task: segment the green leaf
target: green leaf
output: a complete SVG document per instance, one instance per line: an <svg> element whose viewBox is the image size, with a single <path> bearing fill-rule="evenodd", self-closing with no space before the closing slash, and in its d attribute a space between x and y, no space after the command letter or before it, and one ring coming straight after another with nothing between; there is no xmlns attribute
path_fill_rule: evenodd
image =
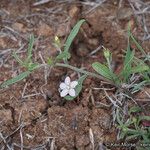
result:
<svg viewBox="0 0 150 150"><path fill-rule="evenodd" d="M131 32L131 28L129 23L128 29L128 33L129 41L128 41L129 43L131 39L133 43L134 42L136 46L141 52L142 53L146 56L147 56L147 55L144 50L134 37L132 33Z"/></svg>
<svg viewBox="0 0 150 150"><path fill-rule="evenodd" d="M139 125L142 120L145 120L150 121L150 116L139 116L138 118L137 125Z"/></svg>
<svg viewBox="0 0 150 150"><path fill-rule="evenodd" d="M135 92L136 92L140 90L145 86L148 81L145 80L137 84L134 84L133 87L132 91Z"/></svg>
<svg viewBox="0 0 150 150"><path fill-rule="evenodd" d="M150 121L150 116L140 116L139 118L140 122L141 120L145 120Z"/></svg>
<svg viewBox="0 0 150 150"><path fill-rule="evenodd" d="M145 82L146 80L146 85L150 85L150 70L146 71L148 72L143 72L142 75L143 75Z"/></svg>
<svg viewBox="0 0 150 150"><path fill-rule="evenodd" d="M137 106L134 106L130 108L129 113L129 114L134 113L141 112L142 111L141 107Z"/></svg>
<svg viewBox="0 0 150 150"><path fill-rule="evenodd" d="M131 73L140 73L150 70L150 67L146 65L139 65L141 66L137 66L131 69Z"/></svg>
<svg viewBox="0 0 150 150"><path fill-rule="evenodd" d="M110 80L116 79L117 77L115 74L110 71L108 67L98 62L94 62L92 65L93 69L101 75Z"/></svg>
<svg viewBox="0 0 150 150"><path fill-rule="evenodd" d="M139 130L128 128L127 132L129 136L130 135L136 135L134 134L139 135L141 134L140 131L141 130Z"/></svg>
<svg viewBox="0 0 150 150"><path fill-rule="evenodd" d="M128 80L130 75L131 75L131 69L134 56L134 51L131 51L129 43L127 49L127 50L124 62L124 66L122 71L119 76L121 75L123 78L124 82L128 82L126 81Z"/></svg>
<svg viewBox="0 0 150 150"><path fill-rule="evenodd" d="M23 62L14 51L13 55L16 60L16 62L17 60L19 64L25 67L28 67L30 65L28 64L32 62L31 58L32 56L32 52L34 41L34 35L32 35L30 36L29 45L27 51L27 57L25 61Z"/></svg>
<svg viewBox="0 0 150 150"><path fill-rule="evenodd" d="M52 66L54 62L53 57L49 57L47 60L47 64L51 66L51 64Z"/></svg>
<svg viewBox="0 0 150 150"><path fill-rule="evenodd" d="M147 55L144 50L134 37L132 33L130 32L129 31L129 35L131 39L135 44L137 47L142 53L143 54L146 56Z"/></svg>
<svg viewBox="0 0 150 150"><path fill-rule="evenodd" d="M75 97L67 96L63 97L67 100L72 100L76 98L80 93L82 89L82 85L84 80L86 79L87 75L84 75L80 77L78 81L78 84L75 89L76 95Z"/></svg>
<svg viewBox="0 0 150 150"><path fill-rule="evenodd" d="M140 134L136 133L138 134L128 135L126 138L126 140L129 140L134 139L140 136Z"/></svg>
<svg viewBox="0 0 150 150"><path fill-rule="evenodd" d="M63 51L65 52L60 53L56 58L56 60L60 60L65 59L66 60L70 58L71 57L70 53Z"/></svg>
<svg viewBox="0 0 150 150"><path fill-rule="evenodd" d="M121 114L117 108L116 113L116 117L117 121L121 128L122 128L123 124L122 120L120 118L122 117L120 116Z"/></svg>
<svg viewBox="0 0 150 150"><path fill-rule="evenodd" d="M124 139L125 135L126 137L126 132L121 132L119 136L119 139Z"/></svg>
<svg viewBox="0 0 150 150"><path fill-rule="evenodd" d="M124 70L128 70L131 69L127 67L130 67L134 57L134 51L132 51L131 52L130 47L127 51L124 62Z"/></svg>
<svg viewBox="0 0 150 150"><path fill-rule="evenodd" d="M25 71L27 72L24 72L13 78L4 82L0 85L1 88L5 88L5 87L13 84L22 80L26 77L32 72L28 71Z"/></svg>
<svg viewBox="0 0 150 150"><path fill-rule="evenodd" d="M64 52L68 52L71 45L74 39L79 31L79 30L81 26L85 21L83 18L82 20L81 20L78 22L77 23L73 28L68 37L65 43Z"/></svg>
<svg viewBox="0 0 150 150"><path fill-rule="evenodd" d="M145 143L150 143L150 137L147 131L145 132L143 133L145 134L142 134L143 139Z"/></svg>
<svg viewBox="0 0 150 150"><path fill-rule="evenodd" d="M32 57L32 53L34 42L34 35L32 35L34 34L30 35L29 43L27 51L27 60L26 58L25 63L27 63L32 62L31 57Z"/></svg>
<svg viewBox="0 0 150 150"><path fill-rule="evenodd" d="M38 68L39 66L39 64L37 63L29 63L27 68L28 68L29 71L32 71Z"/></svg>
<svg viewBox="0 0 150 150"><path fill-rule="evenodd" d="M62 60L62 59L66 61L67 60L71 57L70 52L69 54L69 49L74 39L79 31L80 28L84 21L85 23L85 20L83 19L81 20L74 26L67 39L65 43L64 50L65 51L61 52L56 58L56 62L58 60ZM57 38L56 39L57 41Z"/></svg>
<svg viewBox="0 0 150 150"><path fill-rule="evenodd" d="M13 56L20 65L23 65L23 62L15 52L14 51Z"/></svg>

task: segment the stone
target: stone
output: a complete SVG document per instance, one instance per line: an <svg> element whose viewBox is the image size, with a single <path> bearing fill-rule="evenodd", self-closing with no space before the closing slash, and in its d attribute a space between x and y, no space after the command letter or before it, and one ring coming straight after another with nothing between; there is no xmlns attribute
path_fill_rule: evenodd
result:
<svg viewBox="0 0 150 150"><path fill-rule="evenodd" d="M80 12L80 8L76 5L74 5L70 7L69 14L70 17L73 18L78 16Z"/></svg>
<svg viewBox="0 0 150 150"><path fill-rule="evenodd" d="M53 33L53 29L48 25L44 23L41 23L37 29L37 34L41 36L51 36Z"/></svg>
<svg viewBox="0 0 150 150"><path fill-rule="evenodd" d="M118 9L118 10L116 14L116 16L118 20L129 19L133 14L133 12L131 8L122 8Z"/></svg>
<svg viewBox="0 0 150 150"><path fill-rule="evenodd" d="M69 34L70 30L70 26L67 22L66 24L60 24L57 28L56 35L59 37L67 36Z"/></svg>
<svg viewBox="0 0 150 150"><path fill-rule="evenodd" d="M12 26L13 29L18 31L21 32L26 32L26 30L25 26L21 23L16 22L16 24L15 22Z"/></svg>
<svg viewBox="0 0 150 150"><path fill-rule="evenodd" d="M4 38L2 37L0 37L0 49L3 49L7 47L7 43L6 43Z"/></svg>

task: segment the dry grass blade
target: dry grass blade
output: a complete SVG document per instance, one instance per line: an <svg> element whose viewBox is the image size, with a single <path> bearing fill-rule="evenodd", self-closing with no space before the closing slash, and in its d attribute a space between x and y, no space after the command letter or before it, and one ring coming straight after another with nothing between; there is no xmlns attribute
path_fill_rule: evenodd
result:
<svg viewBox="0 0 150 150"><path fill-rule="evenodd" d="M92 147L92 150L94 150L94 137L92 129L90 127L89 132L89 136Z"/></svg>
<svg viewBox="0 0 150 150"><path fill-rule="evenodd" d="M48 66L47 66L45 61L41 53L42 52L39 52L39 56L42 62L45 66L44 69L44 73L45 85L47 84L48 77L50 73L51 69L50 67L50 70Z"/></svg>
<svg viewBox="0 0 150 150"><path fill-rule="evenodd" d="M12 150L12 148L7 144L6 137L5 139L2 133L0 133L0 137L2 140L0 143L4 142L3 143L5 144L8 149L8 150Z"/></svg>
<svg viewBox="0 0 150 150"><path fill-rule="evenodd" d="M93 11L105 2L108 0L101 0L99 1L97 2L99 3L95 3L91 9L84 13L86 14L86 15L92 12Z"/></svg>
<svg viewBox="0 0 150 150"><path fill-rule="evenodd" d="M102 46L101 45L98 47L89 54L88 56L92 56L93 55L99 51L101 50Z"/></svg>
<svg viewBox="0 0 150 150"><path fill-rule="evenodd" d="M144 33L143 40L148 40L150 37L150 26L149 22L150 16L149 17L150 11L150 2L144 2L140 0L128 0L131 7L135 15L139 22L143 27ZM147 21L146 19L147 17Z"/></svg>
<svg viewBox="0 0 150 150"><path fill-rule="evenodd" d="M103 89L106 96L111 102L114 106L115 107L119 108L118 104L117 106L117 101L113 100L113 98L108 95L107 91Z"/></svg>
<svg viewBox="0 0 150 150"><path fill-rule="evenodd" d="M55 139L54 137L51 141L51 143L50 150L54 150L55 146Z"/></svg>
<svg viewBox="0 0 150 150"><path fill-rule="evenodd" d="M22 127L20 128L20 132L21 144L21 150L23 150L23 136L22 131Z"/></svg>
<svg viewBox="0 0 150 150"><path fill-rule="evenodd" d="M50 2L50 0L42 0L38 2L36 2L32 5L35 6L36 6L44 4Z"/></svg>

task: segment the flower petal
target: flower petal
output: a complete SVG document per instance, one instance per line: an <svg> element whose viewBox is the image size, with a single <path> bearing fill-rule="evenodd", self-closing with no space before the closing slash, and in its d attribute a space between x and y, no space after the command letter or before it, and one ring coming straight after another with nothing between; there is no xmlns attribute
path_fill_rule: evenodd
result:
<svg viewBox="0 0 150 150"><path fill-rule="evenodd" d="M76 81L72 81L70 84L71 89L72 88L75 88L78 84L78 82Z"/></svg>
<svg viewBox="0 0 150 150"><path fill-rule="evenodd" d="M73 97L75 96L75 90L74 89L70 89L69 91L69 95Z"/></svg>
<svg viewBox="0 0 150 150"><path fill-rule="evenodd" d="M59 89L63 89L62 90L68 87L67 86L65 83L61 83L59 87L61 88Z"/></svg>
<svg viewBox="0 0 150 150"><path fill-rule="evenodd" d="M65 83L66 85L70 85L70 77L68 75L65 79Z"/></svg>
<svg viewBox="0 0 150 150"><path fill-rule="evenodd" d="M60 94L61 97L65 97L68 93L68 91L69 90L66 89L62 90L62 92Z"/></svg>

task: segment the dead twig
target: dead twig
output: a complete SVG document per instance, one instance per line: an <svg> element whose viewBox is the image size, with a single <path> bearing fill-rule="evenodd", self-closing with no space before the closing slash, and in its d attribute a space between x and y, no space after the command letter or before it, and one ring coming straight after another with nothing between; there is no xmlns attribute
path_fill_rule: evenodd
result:
<svg viewBox="0 0 150 150"><path fill-rule="evenodd" d="M149 21L150 8L150 2L144 2L140 0L128 0L131 7L135 15L139 22L143 27L144 35L142 39L144 40L148 40L150 37L150 25L148 20L147 22L146 19L147 16Z"/></svg>
<svg viewBox="0 0 150 150"><path fill-rule="evenodd" d="M7 143L6 138L2 135L4 134L0 133L0 136L2 140L0 143L3 142L6 146L8 149L8 150L12 150L12 149Z"/></svg>
<svg viewBox="0 0 150 150"><path fill-rule="evenodd" d="M35 6L42 5L51 1L52 0L42 0L38 2L36 2L32 5Z"/></svg>
<svg viewBox="0 0 150 150"><path fill-rule="evenodd" d="M23 150L23 136L22 131L22 127L20 128L20 132L21 144L21 150Z"/></svg>
<svg viewBox="0 0 150 150"><path fill-rule="evenodd" d="M95 3L95 4L91 9L84 13L85 14L87 15L88 14L95 10L97 8L105 2L108 0L101 0L97 3Z"/></svg>
<svg viewBox="0 0 150 150"><path fill-rule="evenodd" d="M92 56L93 55L99 51L101 50L102 46L101 44L99 47L98 47L89 54L88 56Z"/></svg>

